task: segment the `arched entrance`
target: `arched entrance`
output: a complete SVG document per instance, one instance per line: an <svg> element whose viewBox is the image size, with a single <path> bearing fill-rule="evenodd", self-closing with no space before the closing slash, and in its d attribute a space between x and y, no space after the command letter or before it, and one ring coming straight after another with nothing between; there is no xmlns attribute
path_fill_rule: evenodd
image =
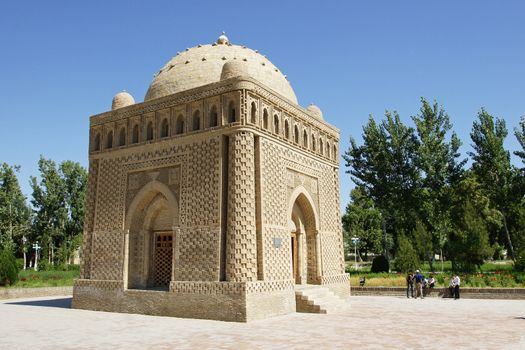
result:
<svg viewBox="0 0 525 350"><path fill-rule="evenodd" d="M317 230L317 220L312 201L307 192L299 190L295 191L292 197L290 213L290 239L291 263L291 275L297 284L305 284L303 283L316 284L319 280L319 274L318 259L319 246Z"/></svg>
<svg viewBox="0 0 525 350"><path fill-rule="evenodd" d="M176 239L174 231L174 227L178 224L178 206L175 198L168 187L157 181L152 181L144 186L135 197L128 209L126 219L126 225L128 229L126 259L127 272L125 278L127 282L127 287L131 289L167 289L172 278L174 266L174 251Z"/></svg>

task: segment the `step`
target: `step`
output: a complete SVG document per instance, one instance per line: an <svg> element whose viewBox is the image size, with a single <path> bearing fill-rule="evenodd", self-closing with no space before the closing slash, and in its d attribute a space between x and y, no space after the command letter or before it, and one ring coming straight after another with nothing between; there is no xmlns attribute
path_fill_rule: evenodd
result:
<svg viewBox="0 0 525 350"><path fill-rule="evenodd" d="M296 299L296 312L317 313L323 314L330 313L335 313L348 308L348 303L334 294L327 288L322 286L308 285L299 285L295 287Z"/></svg>

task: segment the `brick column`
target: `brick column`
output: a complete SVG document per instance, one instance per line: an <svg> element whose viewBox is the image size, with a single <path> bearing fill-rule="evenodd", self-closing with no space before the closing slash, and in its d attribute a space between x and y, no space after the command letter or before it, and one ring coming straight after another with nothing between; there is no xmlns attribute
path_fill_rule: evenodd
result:
<svg viewBox="0 0 525 350"><path fill-rule="evenodd" d="M99 160L95 159L91 159L89 165L88 182L86 194L85 204L84 225L83 234L82 255L80 261L80 278L85 279L91 278L91 260L92 250L91 250L95 216L96 206L96 199L98 175L99 164Z"/></svg>
<svg viewBox="0 0 525 350"><path fill-rule="evenodd" d="M257 259L256 226L255 178L255 167L254 134L249 132L238 132L230 136L229 149L228 202L226 250L226 280L231 281L252 281L257 280Z"/></svg>

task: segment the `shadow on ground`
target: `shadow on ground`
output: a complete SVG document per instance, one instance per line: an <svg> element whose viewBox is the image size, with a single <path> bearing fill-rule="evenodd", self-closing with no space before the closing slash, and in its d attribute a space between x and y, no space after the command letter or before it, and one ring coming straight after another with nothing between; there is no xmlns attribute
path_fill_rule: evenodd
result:
<svg viewBox="0 0 525 350"><path fill-rule="evenodd" d="M53 299L43 300L21 301L19 302L9 302L4 304L8 304L15 305L34 306L45 307L64 308L68 308L67 309L71 308L71 305L72 297L68 297L66 298Z"/></svg>

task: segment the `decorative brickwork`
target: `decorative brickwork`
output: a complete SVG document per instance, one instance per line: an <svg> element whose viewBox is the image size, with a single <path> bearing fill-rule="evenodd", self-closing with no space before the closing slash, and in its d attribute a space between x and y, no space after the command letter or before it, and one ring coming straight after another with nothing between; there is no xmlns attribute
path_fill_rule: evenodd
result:
<svg viewBox="0 0 525 350"><path fill-rule="evenodd" d="M185 51L193 59L176 66L165 65L150 87L146 103L136 103L127 92L116 95L112 110L92 117L90 121L90 164L87 193L81 275L74 288L74 307L112 311L244 321L291 312L295 309L295 284L326 284L331 291L342 297L349 295L348 276L344 274L343 244L339 209L338 150L339 131L324 121L321 110L314 106L303 108L296 104L293 92L284 76L263 57L261 62L250 61L244 54L260 57L254 50L226 44L228 39L222 38L217 44ZM170 243L159 248L156 237L171 237ZM206 70L222 66L221 80ZM169 94L175 87L194 86L191 90ZM267 86L250 76L250 72L264 81L275 85ZM207 85L198 86L197 81L207 81ZM208 52L202 58L195 52ZM113 145L107 142L113 132ZM217 56L218 51L225 52L224 56Z"/></svg>
<svg viewBox="0 0 525 350"><path fill-rule="evenodd" d="M92 239L92 235L94 224L95 205L96 199L99 159L94 159L90 161L88 180L88 185L86 195L85 209L84 228L82 256L80 270L80 278L90 278L91 255Z"/></svg>
<svg viewBox="0 0 525 350"><path fill-rule="evenodd" d="M114 231L95 231L93 234L93 252L91 262L91 278L101 280L117 280L122 279L123 257L123 244L124 232L122 231L116 230Z"/></svg>
<svg viewBox="0 0 525 350"><path fill-rule="evenodd" d="M179 236L177 240L177 256L175 272L175 280L180 281L213 281L218 279L219 271L218 261L220 232L219 228L199 227L194 228L181 228Z"/></svg>
<svg viewBox="0 0 525 350"><path fill-rule="evenodd" d="M227 279L231 281L251 281L257 279L257 263L256 258L257 252L255 227L256 223L255 210L255 186L254 145L254 134L246 132L238 132L230 137L228 186L229 192L228 199L228 229L227 252Z"/></svg>
<svg viewBox="0 0 525 350"><path fill-rule="evenodd" d="M190 180L184 185L191 198L185 205L187 219L185 226L210 226L217 227L219 224L219 187L220 183L219 178L219 172L220 170L218 161L219 155L219 142L217 138L213 138L206 141L198 143L194 143L191 152L193 161L187 163L187 176Z"/></svg>

